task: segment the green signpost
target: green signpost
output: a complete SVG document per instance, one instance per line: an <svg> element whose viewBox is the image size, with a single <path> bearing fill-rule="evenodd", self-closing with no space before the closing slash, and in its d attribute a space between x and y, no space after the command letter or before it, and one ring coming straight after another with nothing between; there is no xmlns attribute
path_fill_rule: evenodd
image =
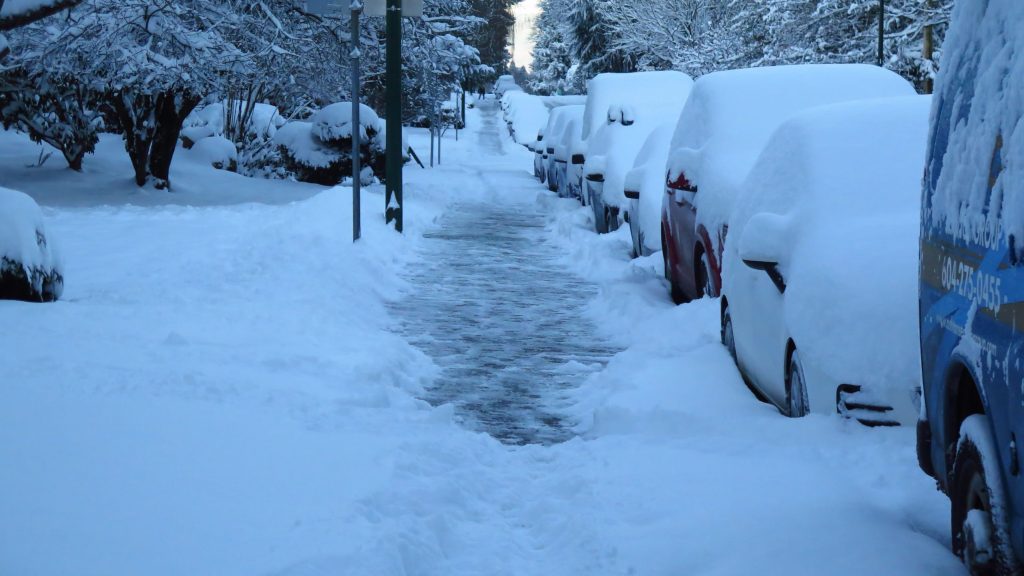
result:
<svg viewBox="0 0 1024 576"><path fill-rule="evenodd" d="M386 170L385 219L388 224L394 222L395 230L402 233L403 225L402 138L402 62L401 55L402 33L402 11L401 0L387 0L386 29L386 115L387 119L386 132Z"/></svg>

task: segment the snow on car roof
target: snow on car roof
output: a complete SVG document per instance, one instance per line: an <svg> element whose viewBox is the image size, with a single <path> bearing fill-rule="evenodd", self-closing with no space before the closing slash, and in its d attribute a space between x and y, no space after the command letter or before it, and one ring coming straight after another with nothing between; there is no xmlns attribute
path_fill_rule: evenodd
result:
<svg viewBox="0 0 1024 576"><path fill-rule="evenodd" d="M800 206L815 211L815 219L829 218L842 219L880 214L905 213L916 214L920 209L920 184L923 171L931 99L929 95L849 102L816 107L793 116L776 130L744 182L730 221L746 220L753 212L770 208L772 212L785 213Z"/></svg>
<svg viewBox="0 0 1024 576"><path fill-rule="evenodd" d="M583 139L589 139L605 123L608 109L612 104L631 105L639 110L665 101L667 95L677 98L680 103L685 102L695 82L687 75L676 71L658 71L654 72L616 73L599 74L588 82L586 102L586 114L583 125Z"/></svg>
<svg viewBox="0 0 1024 576"><path fill-rule="evenodd" d="M672 143L668 166L670 178L675 178L682 170L700 188L714 191L711 197L705 194L699 209L705 222L724 222L728 217L736 192L774 130L793 114L813 107L846 101L916 95L913 85L895 73L876 66L856 64L819 64L752 68L711 73L698 80L680 116Z"/></svg>
<svg viewBox="0 0 1024 576"><path fill-rule="evenodd" d="M553 138L560 137L568 120L573 117L582 117L584 110L584 106L563 106L552 110L549 116L548 122L544 130L546 146L553 148L558 142L553 141Z"/></svg>

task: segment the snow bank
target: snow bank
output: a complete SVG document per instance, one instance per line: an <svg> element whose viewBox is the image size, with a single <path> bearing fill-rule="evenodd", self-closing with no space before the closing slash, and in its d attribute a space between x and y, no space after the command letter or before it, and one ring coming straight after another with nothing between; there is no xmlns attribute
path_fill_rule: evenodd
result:
<svg viewBox="0 0 1024 576"><path fill-rule="evenodd" d="M913 85L894 73L876 66L853 64L834 65L805 65L752 68L711 73L699 79L679 119L671 147L668 168L670 178L675 179L681 171L699 188L698 219L712 230L727 221L740 184L750 170L774 130L794 113L816 106L855 100L916 95Z"/></svg>
<svg viewBox="0 0 1024 576"><path fill-rule="evenodd" d="M589 140L606 122L606 115L610 106L630 104L639 109L651 106L659 106L668 101L677 100L680 108L686 100L693 85L693 80L684 73L672 71L621 73L609 73L599 74L588 82L586 101L586 113L583 126L583 138Z"/></svg>
<svg viewBox="0 0 1024 576"><path fill-rule="evenodd" d="M960 72L939 75L933 119L933 144L941 159L929 167L926 185L933 192L930 205L925 207L929 225L941 226L948 235L994 251L1005 233L1024 239L1024 184L1024 129L1021 122L1024 112L1024 4L1011 0L994 0L989 2L957 2L952 17L954 23L945 41L941 69Z"/></svg>

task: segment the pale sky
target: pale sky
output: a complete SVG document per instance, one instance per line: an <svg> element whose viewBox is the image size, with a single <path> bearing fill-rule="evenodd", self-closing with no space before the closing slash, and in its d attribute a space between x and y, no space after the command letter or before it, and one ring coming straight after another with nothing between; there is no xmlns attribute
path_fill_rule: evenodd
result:
<svg viewBox="0 0 1024 576"><path fill-rule="evenodd" d="M521 2L513 6L512 10L516 20L514 33L513 52L513 60L516 66L524 66L529 70L532 66L532 60L533 42L531 37L537 17L540 13L539 0L522 0Z"/></svg>

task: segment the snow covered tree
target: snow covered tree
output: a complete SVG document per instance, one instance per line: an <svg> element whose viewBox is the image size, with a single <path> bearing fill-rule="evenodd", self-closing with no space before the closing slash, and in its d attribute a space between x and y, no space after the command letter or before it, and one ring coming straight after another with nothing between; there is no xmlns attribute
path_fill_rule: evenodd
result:
<svg viewBox="0 0 1024 576"><path fill-rule="evenodd" d="M5 71L0 78L0 117L6 130L13 128L26 133L34 142L45 142L60 151L71 169L80 171L85 155L94 151L104 121L100 112L101 102L97 94L75 78L64 74L52 74L45 71L37 71L30 73L23 69L17 68Z"/></svg>

